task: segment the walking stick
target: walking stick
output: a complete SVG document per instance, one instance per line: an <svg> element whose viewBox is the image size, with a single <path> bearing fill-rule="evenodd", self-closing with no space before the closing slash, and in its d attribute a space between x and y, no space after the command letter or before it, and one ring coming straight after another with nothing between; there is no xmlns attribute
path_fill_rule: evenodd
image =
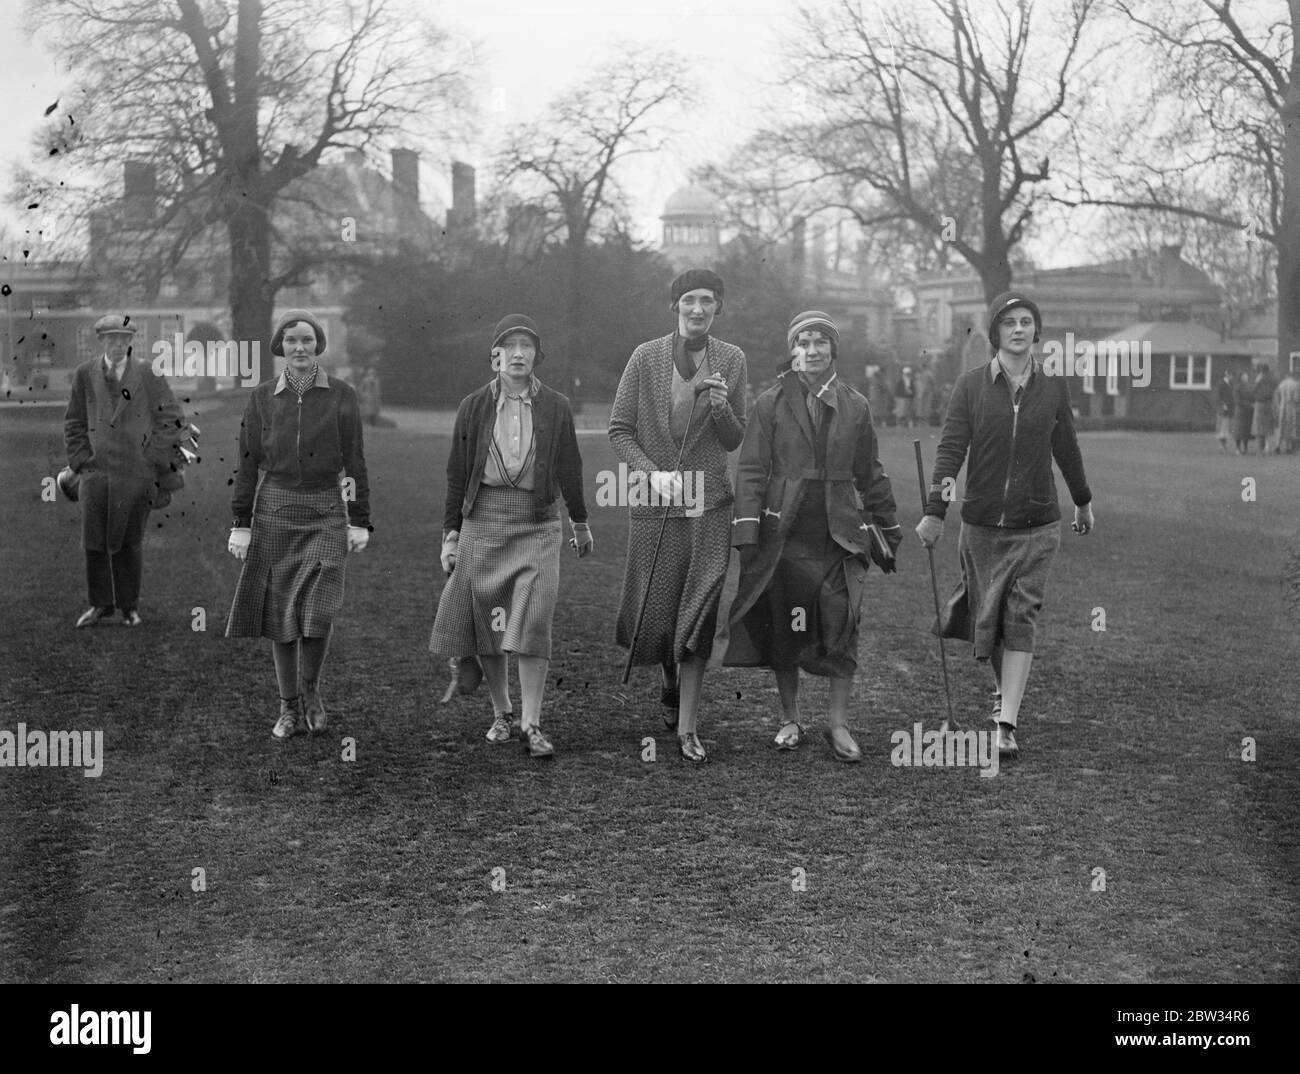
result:
<svg viewBox="0 0 1300 1074"><path fill-rule="evenodd" d="M939 644L948 717L941 726L940 731L947 732L950 724L957 730L957 725L953 715L945 646L940 619L940 606L933 546L928 544L927 549L936 622L939 626ZM928 500L920 439L914 439L914 446L923 515Z"/></svg>
<svg viewBox="0 0 1300 1074"><path fill-rule="evenodd" d="M626 684L629 679L632 662L643 621L662 541L672 504L666 504L647 579L646 588L640 604L628 653L623 670L622 683ZM697 385L693 396L691 410L674 472L680 472L685 447L690 435L694 412L700 395L708 391L710 386L706 384Z"/></svg>

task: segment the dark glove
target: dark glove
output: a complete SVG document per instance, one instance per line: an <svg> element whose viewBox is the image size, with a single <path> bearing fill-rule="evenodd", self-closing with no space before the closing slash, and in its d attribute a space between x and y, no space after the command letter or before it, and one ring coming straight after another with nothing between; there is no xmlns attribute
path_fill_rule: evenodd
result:
<svg viewBox="0 0 1300 1074"><path fill-rule="evenodd" d="M885 573L892 573L896 571L896 552L901 543L901 527L895 526L885 529L876 522L868 526L871 560Z"/></svg>

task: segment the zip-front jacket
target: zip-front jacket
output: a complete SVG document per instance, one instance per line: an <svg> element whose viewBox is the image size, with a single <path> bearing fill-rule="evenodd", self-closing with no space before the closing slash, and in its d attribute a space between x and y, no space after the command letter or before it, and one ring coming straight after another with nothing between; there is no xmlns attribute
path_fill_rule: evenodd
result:
<svg viewBox="0 0 1300 1074"><path fill-rule="evenodd" d="M533 476L534 522L558 517L555 501L562 492L571 522L586 523L588 516L583 493L582 465L569 399L541 382L531 404L535 453ZM453 531L459 533L464 518L470 514L481 483L496 423L495 379L462 400L456 416L450 457L447 466L447 486L443 532L444 539Z"/></svg>
<svg viewBox="0 0 1300 1074"><path fill-rule="evenodd" d="M1066 481L1074 504L1081 507L1092 501L1073 422L1067 380L1045 374L1036 358L1018 403L1013 399L1014 388L996 358L962 375L953 388L924 513L944 519L955 480L965 462L967 470L961 517L970 525L1019 529L1041 526L1061 519L1051 461L1054 457Z"/></svg>
<svg viewBox="0 0 1300 1074"><path fill-rule="evenodd" d="M274 483L306 492L340 487L344 475L355 480L355 496L347 502L349 525L369 528L368 480L364 457L362 426L355 390L344 381L328 376L319 366L315 382L300 398L288 385L285 375L254 387L247 405L240 431L240 459L231 503L235 527L250 527L259 469Z"/></svg>

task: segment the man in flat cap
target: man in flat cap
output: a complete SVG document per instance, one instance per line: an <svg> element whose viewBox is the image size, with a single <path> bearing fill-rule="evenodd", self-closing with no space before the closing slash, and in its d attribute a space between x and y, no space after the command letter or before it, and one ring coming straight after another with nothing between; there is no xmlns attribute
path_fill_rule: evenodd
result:
<svg viewBox="0 0 1300 1074"><path fill-rule="evenodd" d="M117 610L125 626L140 626L137 606L142 574L142 542L159 477L168 471L184 423L182 412L165 380L157 376L147 362L131 358L131 341L136 331L129 316L107 315L93 325L102 353L77 367L65 419L65 441L71 478L63 483L76 485L82 514L82 536L90 607L77 618L76 628L94 625Z"/></svg>

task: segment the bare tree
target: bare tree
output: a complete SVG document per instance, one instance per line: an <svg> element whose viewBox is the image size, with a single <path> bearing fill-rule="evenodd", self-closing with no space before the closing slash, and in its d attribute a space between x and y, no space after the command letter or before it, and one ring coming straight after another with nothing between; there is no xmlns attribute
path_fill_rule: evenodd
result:
<svg viewBox="0 0 1300 1074"><path fill-rule="evenodd" d="M545 213L547 234L563 243L569 272L568 347L558 363L557 379L562 391L573 394L573 371L585 363L583 295L587 273L587 250L592 238L603 233L618 234L626 229L626 203L617 176L620 164L632 157L661 151L667 139L663 127L672 107L686 97L686 84L674 74L685 66L684 60L669 54L624 48L621 55L553 103L539 121L516 127L510 132L499 155L496 170L500 184Z"/></svg>
<svg viewBox="0 0 1300 1074"><path fill-rule="evenodd" d="M1141 153L1116 153L1106 174L1080 175L1068 204L1101 206L1139 213L1188 218L1235 232L1242 244L1269 244L1276 249L1276 294L1279 300L1279 350L1283 356L1300 349L1300 199L1300 52L1294 46L1300 31L1300 0L1269 0L1270 12L1259 6L1233 9L1233 0L1201 0L1195 6L1181 0L1111 0L1158 53L1151 67L1165 74L1155 87L1159 97L1179 110L1173 117L1155 112L1154 122L1129 141L1142 147ZM1244 259L1249 267L1272 260L1262 249Z"/></svg>
<svg viewBox="0 0 1300 1074"><path fill-rule="evenodd" d="M762 136L779 144L787 190L804 188L813 203L850 212L865 230L890 229L924 259L944 244L977 270L989 298L1011 284L1014 248L1026 237L1051 175L1050 154L1068 137L1073 103L1086 91L1089 65L1107 46L1083 56L1085 28L1099 0L1064 0L1053 7L1052 35L1031 36L1035 0L999 0L973 5L967 0L931 0L919 10L896 3L869 14L857 0L838 0L830 7L804 12L795 62L805 113Z"/></svg>
<svg viewBox="0 0 1300 1074"><path fill-rule="evenodd" d="M455 45L446 34L387 0L354 0L321 8L307 0L29 0L28 16L33 32L45 32L79 77L81 93L58 111L41 140L44 163L27 177L35 196L84 222L116 199L112 192L124 159L142 159L152 166L157 178L157 207L147 225L132 232L138 248L117 251L142 268L146 290L183 264L215 226L224 229L233 333L237 339L268 339L276 291L298 278L305 266L300 256L275 259L273 206L289 185L312 172L331 150L366 147L400 137L423 139L432 124L453 114L462 101L463 77L448 62Z"/></svg>

